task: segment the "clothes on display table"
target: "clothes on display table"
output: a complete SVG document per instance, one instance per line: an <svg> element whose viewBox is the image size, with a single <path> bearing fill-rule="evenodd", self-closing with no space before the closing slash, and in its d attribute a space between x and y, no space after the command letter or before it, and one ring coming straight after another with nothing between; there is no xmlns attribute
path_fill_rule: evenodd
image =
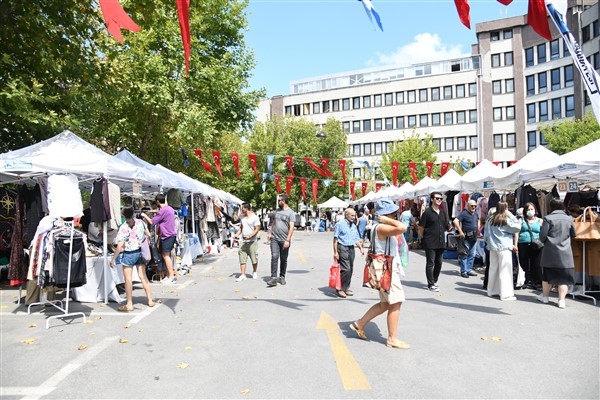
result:
<svg viewBox="0 0 600 400"><path fill-rule="evenodd" d="M122 264L118 263L113 268L109 268L110 272L107 276L104 273L104 256L98 256L96 257L86 257L86 277L87 283L72 290L73 300L80 302L103 302L105 299L105 284L104 277L106 276L108 280L108 301L120 303L123 301L115 285L124 283L123 269ZM136 268L132 268L132 282L141 282Z"/></svg>

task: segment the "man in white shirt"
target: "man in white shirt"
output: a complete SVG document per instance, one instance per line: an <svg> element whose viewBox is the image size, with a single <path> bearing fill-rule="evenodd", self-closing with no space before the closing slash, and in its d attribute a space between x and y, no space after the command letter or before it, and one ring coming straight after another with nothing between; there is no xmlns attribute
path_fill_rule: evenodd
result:
<svg viewBox="0 0 600 400"><path fill-rule="evenodd" d="M240 244L238 252L241 274L235 281L240 282L246 279L245 271L248 257L250 257L253 267L253 279L258 279L257 271L258 259L258 236L261 226L260 220L256 214L252 211L252 207L250 203L242 203L241 210L243 217L240 226L237 232L235 233L234 238L238 238L241 236Z"/></svg>

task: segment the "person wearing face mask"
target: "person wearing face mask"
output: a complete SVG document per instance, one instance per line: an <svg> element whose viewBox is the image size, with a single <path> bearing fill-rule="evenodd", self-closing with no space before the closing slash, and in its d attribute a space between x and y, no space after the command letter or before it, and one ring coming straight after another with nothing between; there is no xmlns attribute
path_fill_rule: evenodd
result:
<svg viewBox="0 0 600 400"><path fill-rule="evenodd" d="M525 273L525 283L522 288L537 289L541 288L542 274L540 263L540 259L541 249L537 248L534 243L534 239L539 239L543 219L536 217L536 210L533 203L529 202L523 206L523 218L521 222L521 228L520 232L516 233L514 239L515 246L517 247L519 262Z"/></svg>

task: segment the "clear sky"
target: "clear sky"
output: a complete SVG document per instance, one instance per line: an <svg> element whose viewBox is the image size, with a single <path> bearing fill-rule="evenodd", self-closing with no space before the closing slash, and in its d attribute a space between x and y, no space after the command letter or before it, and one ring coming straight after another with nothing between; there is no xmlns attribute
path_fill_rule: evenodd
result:
<svg viewBox="0 0 600 400"><path fill-rule="evenodd" d="M384 31L372 24L359 0L250 0L247 10L250 30L246 34L246 44L255 54L256 65L250 83L252 89L266 88L268 97L289 94L289 82L295 80L383 65L395 65L404 66L412 63L447 59L462 55L468 55L472 44L476 43L475 27L477 23L527 14L527 0L515 0L507 7L495 0L470 0L471 31L460 22L453 0L372 0L372 4L380 16Z"/></svg>

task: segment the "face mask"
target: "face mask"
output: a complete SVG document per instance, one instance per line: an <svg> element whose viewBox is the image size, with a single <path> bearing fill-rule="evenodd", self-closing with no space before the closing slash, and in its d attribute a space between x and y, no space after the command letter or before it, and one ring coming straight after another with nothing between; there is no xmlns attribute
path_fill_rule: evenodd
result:
<svg viewBox="0 0 600 400"><path fill-rule="evenodd" d="M530 210L528 211L527 211L526 215L528 215L526 216L530 218L533 217L535 215L535 211L531 210Z"/></svg>

